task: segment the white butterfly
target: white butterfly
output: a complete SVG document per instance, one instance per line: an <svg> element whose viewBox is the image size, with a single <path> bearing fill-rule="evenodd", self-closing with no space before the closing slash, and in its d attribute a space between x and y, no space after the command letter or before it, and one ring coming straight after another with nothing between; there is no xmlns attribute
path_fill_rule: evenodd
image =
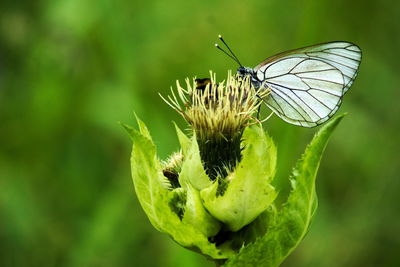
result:
<svg viewBox="0 0 400 267"><path fill-rule="evenodd" d="M232 52L227 46L233 57L241 66L238 70L238 74L242 76L251 76L251 81L256 88L269 88L271 92L263 101L277 115L288 123L305 127L314 127L323 123L333 116L340 106L343 96L351 86L358 73L358 69L361 59L361 51L358 46L349 42L334 42L324 43L284 52L268 58L254 68L243 67ZM224 39L220 38L225 44Z"/></svg>

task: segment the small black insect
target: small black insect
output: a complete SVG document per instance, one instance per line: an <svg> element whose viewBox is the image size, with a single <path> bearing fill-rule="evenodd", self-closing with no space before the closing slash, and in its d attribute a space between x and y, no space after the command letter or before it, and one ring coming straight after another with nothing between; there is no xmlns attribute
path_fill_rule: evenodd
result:
<svg viewBox="0 0 400 267"><path fill-rule="evenodd" d="M211 79L209 78L203 78L199 79L195 79L196 84L196 88L197 90L201 90L204 91L207 85L210 84L211 86Z"/></svg>

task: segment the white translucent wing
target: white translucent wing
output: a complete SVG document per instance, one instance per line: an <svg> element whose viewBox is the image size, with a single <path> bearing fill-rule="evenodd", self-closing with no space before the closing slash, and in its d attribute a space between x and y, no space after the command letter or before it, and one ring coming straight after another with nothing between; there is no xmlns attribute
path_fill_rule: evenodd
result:
<svg viewBox="0 0 400 267"><path fill-rule="evenodd" d="M306 127L314 127L328 120L338 109L341 103L342 97L350 87L356 77L361 58L361 51L356 45L345 42L332 42L299 49L276 55L266 60L255 68L258 79L263 82L263 85L271 89L271 94L264 101L278 116L289 123Z"/></svg>

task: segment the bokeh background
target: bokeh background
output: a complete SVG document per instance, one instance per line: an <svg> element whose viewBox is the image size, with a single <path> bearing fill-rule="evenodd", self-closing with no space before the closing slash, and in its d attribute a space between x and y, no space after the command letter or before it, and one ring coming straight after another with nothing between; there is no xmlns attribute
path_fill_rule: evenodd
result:
<svg viewBox="0 0 400 267"><path fill-rule="evenodd" d="M194 1L60 0L18 1L4 0L0 5L0 266L213 266L201 256L178 246L164 234L157 232L150 224L134 195L129 163L131 142L117 121L135 125L133 111L146 122L158 147L160 157L165 158L179 147L172 121L185 129L186 123L159 98L158 92L166 94L175 81L194 76L206 78L211 68L223 79L228 69L237 69L234 62L212 47L221 32L245 65L254 66L268 56L281 51L327 41L346 40L357 44L363 49L363 58L358 78L346 96L339 113L349 113L335 132L322 161L317 186L320 205L309 234L282 266L399 266L400 232L399 122L400 108L399 48L400 44L399 1L302 0L298 1ZM264 124L278 145L279 161L276 183L287 190L290 170L316 130L291 126L274 117Z"/></svg>

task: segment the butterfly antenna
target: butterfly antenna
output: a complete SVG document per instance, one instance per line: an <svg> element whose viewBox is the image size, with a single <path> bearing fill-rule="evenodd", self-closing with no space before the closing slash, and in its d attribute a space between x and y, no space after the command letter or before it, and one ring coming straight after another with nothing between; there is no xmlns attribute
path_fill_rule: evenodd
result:
<svg viewBox="0 0 400 267"><path fill-rule="evenodd" d="M238 59L234 57L227 52L223 49L216 43L215 46L217 48L227 55L229 57L232 59L241 66L240 62L237 60Z"/></svg>
<svg viewBox="0 0 400 267"><path fill-rule="evenodd" d="M233 57L237 60L234 60L242 67L243 67L242 65L236 56L225 41L224 40L222 36L223 35L218 35L218 37L228 49Z"/></svg>

